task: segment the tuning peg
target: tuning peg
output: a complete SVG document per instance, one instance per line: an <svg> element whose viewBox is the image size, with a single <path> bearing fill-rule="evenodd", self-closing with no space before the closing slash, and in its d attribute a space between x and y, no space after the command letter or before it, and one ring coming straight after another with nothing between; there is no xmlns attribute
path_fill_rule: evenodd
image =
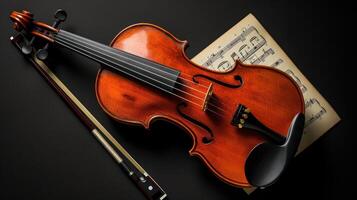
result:
<svg viewBox="0 0 357 200"><path fill-rule="evenodd" d="M41 49L39 49L36 53L36 57L40 60L46 60L48 56L48 48L49 44L48 43Z"/></svg>
<svg viewBox="0 0 357 200"><path fill-rule="evenodd" d="M35 39L35 37L32 37L30 41L27 41L26 39L25 43L21 48L21 50L23 54L27 55L31 54L33 49L32 45Z"/></svg>
<svg viewBox="0 0 357 200"><path fill-rule="evenodd" d="M60 23L65 21L67 17L67 15L66 11L62 9L58 9L55 13L54 15L55 19L54 23L53 23L52 27L56 28L58 27ZM43 48L38 50L36 53L36 57L41 60L43 60L47 59L48 55L48 50L49 44L47 43Z"/></svg>
<svg viewBox="0 0 357 200"><path fill-rule="evenodd" d="M48 56L48 52L47 48L48 50L48 45L46 45L43 49L39 49L36 53L36 57L40 60L46 60Z"/></svg>
<svg viewBox="0 0 357 200"><path fill-rule="evenodd" d="M54 16L56 20L53 25L54 28L57 28L60 23L65 21L67 17L67 15L66 11L62 9L58 9L55 14Z"/></svg>
<svg viewBox="0 0 357 200"><path fill-rule="evenodd" d="M21 49L22 53L26 55L27 55L31 54L32 50L32 46L27 44L21 47Z"/></svg>

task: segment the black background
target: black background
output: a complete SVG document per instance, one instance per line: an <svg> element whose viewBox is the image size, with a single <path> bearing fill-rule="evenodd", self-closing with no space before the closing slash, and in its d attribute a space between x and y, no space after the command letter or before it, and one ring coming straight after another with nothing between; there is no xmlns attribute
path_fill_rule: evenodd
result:
<svg viewBox="0 0 357 200"><path fill-rule="evenodd" d="M34 13L36 19L51 23L54 11L58 8L65 8L69 15L62 28L104 43L109 43L118 32L127 26L139 22L149 22L165 28L179 38L189 40L191 45L187 52L191 58L249 13L253 13L307 77L333 106L342 119L340 123L296 158L278 182L265 190L255 192L249 197L241 190L224 184L211 174L199 159L189 156L187 152L192 145L191 138L179 129L164 123L156 123L149 135L143 128L120 125L107 117L97 104L94 92L94 83L98 64L63 49L51 49L49 62L55 72L93 113L127 149L132 155L158 182L167 192L171 199L250 199L267 198L282 199L291 198L345 199L350 189L348 181L354 179L352 150L354 142L352 137L355 133L352 128L353 84L351 77L354 59L346 54L346 49L355 36L343 21L347 19L342 1L260 1L254 0L186 1L139 1L135 0L125 1L116 0L84 1L63 0L59 1L6 1L2 0L0 4L1 13L0 84L1 89L0 108L0 199L145 199L142 195L118 167L111 158L52 89L9 41L9 37L14 33L8 15L13 10L27 9Z"/></svg>

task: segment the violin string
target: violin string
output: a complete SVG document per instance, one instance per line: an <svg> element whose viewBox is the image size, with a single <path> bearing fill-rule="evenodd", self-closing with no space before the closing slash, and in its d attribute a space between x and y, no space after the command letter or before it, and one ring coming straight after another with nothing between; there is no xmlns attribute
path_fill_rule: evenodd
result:
<svg viewBox="0 0 357 200"><path fill-rule="evenodd" d="M141 74L138 72L134 71L129 68L123 67L126 69L132 72L137 73L150 79L156 82L161 83L168 86L168 85L160 81L149 76L144 76L146 75ZM185 91L174 87L173 89L175 89L181 92L191 96L199 100L200 100L204 101L203 100L205 99L201 98L200 97ZM111 62L112 64L116 64L116 63L105 58L100 58L108 62ZM90 53L90 51L87 51L83 49L81 50L84 51L88 53ZM62 42L64 41L62 40L61 40ZM66 46L67 48L69 47L67 46Z"/></svg>
<svg viewBox="0 0 357 200"><path fill-rule="evenodd" d="M153 67L149 65L144 63L137 60L131 59L130 57L126 57L122 55L120 55L119 52L127 55L128 56L135 56L139 58L140 59L146 59L135 55L119 49L116 49L112 47L105 45L105 47L108 47L116 50L118 53L116 53L109 51L106 49L100 49L99 45L100 46L104 44L102 44L97 42L80 36L67 31L61 30L62 33L66 33L65 34L61 34L61 37L65 37L68 39L73 39L65 35L66 34L70 35L70 36L79 39L76 41L86 44L88 44L95 48L99 50L104 51L111 54L115 56L119 56L122 58L124 58L137 63L137 64L141 64L155 70L156 70L167 74L171 76L173 75L168 72L157 68L153 68ZM181 77L177 77L180 79L183 79L196 85L198 85L202 87L209 88L209 86L206 86L195 82L189 79ZM180 74L188 75L190 74L185 74L184 72L180 72ZM206 93L199 90L196 91L198 91L205 94ZM197 89L193 88L191 89L195 89L196 90ZM165 77L164 77L164 78L168 79Z"/></svg>
<svg viewBox="0 0 357 200"><path fill-rule="evenodd" d="M211 103L212 102L208 102L208 105L212 106L224 112L226 111L222 108L216 105ZM176 89L190 95L191 96L195 96L184 91L180 90L176 88L173 89ZM197 98L203 101L204 101L204 99L197 97L195 98ZM103 55L106 55L101 53L101 51L100 51L95 51L102 54ZM152 79L153 80L157 82L161 82L160 83L162 82ZM185 86L189 88L191 87L184 85ZM128 63L126 64L130 65L132 64ZM133 66L137 68L137 66L133 65ZM74 42L73 40L72 43ZM115 57L114 59L116 60ZM86 52L88 52L87 50Z"/></svg>
<svg viewBox="0 0 357 200"><path fill-rule="evenodd" d="M60 32L65 33L60 36L65 37L70 40L73 39L68 37L72 36L71 37L79 39L77 41L83 44L90 45L92 47L101 51L104 51L113 55L116 55L126 59L128 59L139 64L143 64L143 65L155 70L166 73L167 74L172 76L173 75L163 70L158 69L146 64L139 61L134 60L127 57L125 57L119 54L116 54L106 49L102 49L101 50L99 46L104 46L104 48L108 47L114 49L113 47L110 47L84 37L62 30ZM178 77L178 79L186 80L187 81L196 85L202 86L208 88L208 87L203 85L199 83L194 82L189 79ZM208 101L208 105L212 106L224 112L224 108L222 108ZM201 93L206 95L206 92L203 92L187 85L182 84L178 82L181 85L197 91ZM116 49L114 50L116 50L130 56L130 55L135 56L135 55L129 53L122 50ZM181 72L180 73L181 75L185 75L189 76L191 75ZM172 81L172 80L162 76L158 76L164 78L170 81ZM153 74L155 73L151 72L152 71L143 70ZM224 103L220 106L226 107ZM206 82L210 84L212 83L208 81L207 81ZM67 34L71 36L66 36L65 34ZM111 57L112 58L116 60L118 59ZM137 57L143 59L145 58ZM126 64L130 65L129 63Z"/></svg>
<svg viewBox="0 0 357 200"><path fill-rule="evenodd" d="M201 108L203 106L195 102L194 102L184 97L169 91L169 90L164 89L159 87L156 85L146 81L134 75L122 70L119 70L120 72L137 79L144 82L148 84L164 91L181 99L188 102L193 104ZM77 49L70 46L69 45L67 42L57 38L56 41L57 42L65 47L74 51L80 53ZM84 51L91 54L92 55L89 55L87 54L88 57L94 60L99 62L98 58L95 58L92 53L82 49ZM207 108L206 110L211 112L221 117L224 117L219 113L218 113L215 111ZM107 64L108 66L115 67L115 66L111 64ZM136 72L134 71L134 73L138 73ZM109 62L114 63L110 61L109 61ZM105 60L107 61L109 60ZM145 76L144 74L143 76Z"/></svg>
<svg viewBox="0 0 357 200"><path fill-rule="evenodd" d="M83 41L77 41L91 46L92 47L96 47L98 50L98 47L94 46L97 42L78 36L74 34L70 33L72 35L78 38L79 39L85 39L89 41L90 42L86 43ZM150 66L132 59L128 58L126 58L138 63L143 64L155 70L161 71L167 73L169 73L168 72L160 70L161 69L154 68ZM214 104L210 102L208 102L209 105L214 107L222 111L224 111L224 108L221 107ZM207 94L194 88L189 86L182 83L177 83L179 84L190 89L193 89L202 93L205 94ZM187 94L203 101L204 101L204 98L201 98L191 94L181 90L179 90ZM122 57L124 57L122 55L118 54L113 54L113 52L111 52L105 49L99 49L110 53L113 55L118 55ZM154 74L153 72L142 69L141 68L134 65L132 65L132 66L150 73ZM60 38L57 35L56 39L66 39L61 37L63 37L63 33ZM162 77L170 81L173 81L170 79L168 79L165 77L157 75L157 76ZM131 64L122 60L120 61L123 62L129 65L131 65ZM102 55L106 55L102 53L101 52L101 51L95 51L102 54ZM114 57L110 56L109 57L115 59L113 60L118 60ZM182 79L191 82L197 84L187 79ZM153 80L155 80L149 77L147 77ZM71 42L76 42L74 41L68 41ZM66 32L64 33L68 33L70 32ZM166 85L168 84L162 83ZM154 81L158 82L157 80ZM163 82L158 81L161 83ZM173 74L168 74L171 75Z"/></svg>
<svg viewBox="0 0 357 200"><path fill-rule="evenodd" d="M61 30L61 32L63 32L67 34L80 40L84 40L83 43L85 40L88 45L90 43L94 45L94 46L92 47L96 47L95 45L104 45L100 43L89 39L72 33L70 32L64 31L66 30ZM177 78L183 79L196 85L206 88L210 87L199 83L198 83L186 78L179 77ZM111 47L111 46L106 45L104 46L112 48L124 54L131 56L136 56L136 55L130 53L122 50ZM191 77L191 75L183 72L181 70L180 74L183 75ZM130 60L135 62L139 64L146 64L129 58ZM203 82L205 82L208 84L212 83L211 82L207 80L203 80ZM165 71L161 70L159 71L161 71L170 75L172 75ZM144 59L146 58L142 58L138 56L137 56L138 58ZM114 52L107 51L107 52L112 53ZM151 66L146 65L146 66L151 67ZM118 54L114 54L112 55L116 55ZM126 56L125 58L127 58ZM158 70L160 69L156 69Z"/></svg>
<svg viewBox="0 0 357 200"><path fill-rule="evenodd" d="M79 42L81 42L85 44L91 44L91 46L97 49L102 50L112 54L113 55L119 55L105 49L101 49L97 46L95 45L104 45L100 43L81 36L68 32L64 30L61 30L61 32L69 35L72 37L77 38ZM173 75L165 71L155 68L152 67L144 63L123 56L119 54L122 58L125 58L130 60L139 64L144 64L144 66L166 73L169 75ZM206 88L208 88L209 87L194 81L193 81L188 78L178 77L178 79L185 80L192 84ZM208 104L214 107L223 111L225 110L222 108L227 108L223 102L221 102L221 107L218 106L210 102L208 102ZM105 45L105 47L108 47L116 50L129 56L136 56L136 55L128 53L128 52ZM188 76L190 77L192 76L188 74L180 71L180 75ZM207 83L207 84L211 84L211 82L207 80L202 79L201 81ZM192 87L190 88L193 89L201 93L206 94L206 92L203 92ZM210 97L216 101L214 102L219 102L214 96ZM63 34L60 36L62 36L66 37L67 36ZM138 56L137 55L138 58L145 59ZM188 87L190 86L183 85L183 86ZM170 80L165 77L164 78L168 80ZM178 82L178 84L182 85L182 84Z"/></svg>
<svg viewBox="0 0 357 200"><path fill-rule="evenodd" d="M200 107L201 105L197 103L191 101L180 96L165 89L163 89L154 84L151 83L139 78L139 77L136 76L125 71L118 69L120 72L137 79L146 83L157 88L158 89L162 90L176 96L180 98L196 105ZM77 49L70 46L64 41L56 39L56 42L67 48L79 53L81 53ZM100 61L99 59L94 57L94 56L86 54L88 55L85 55L92 59L98 62ZM112 67L114 67L115 66L107 63L105 64ZM84 49L83 51L85 51ZM88 51L87 53L89 53Z"/></svg>
<svg viewBox="0 0 357 200"><path fill-rule="evenodd" d="M175 89L186 94L191 96L200 100L204 100L204 99L190 93L174 87L174 89ZM165 85L168 86L170 86L165 83L160 81L149 76L146 76L142 74L139 74L146 77L154 81ZM106 60L104 61L111 62L112 64L116 64L116 63L107 59L102 57L101 59ZM140 73L135 71L134 71L129 68L123 67L126 69L130 71L136 73ZM91 52L83 49L81 50L84 51L88 53L89 53ZM129 63L122 61L125 63L129 65ZM65 40L59 39L63 42ZM69 47L67 46L66 46L67 48ZM117 67L116 69L118 69Z"/></svg>

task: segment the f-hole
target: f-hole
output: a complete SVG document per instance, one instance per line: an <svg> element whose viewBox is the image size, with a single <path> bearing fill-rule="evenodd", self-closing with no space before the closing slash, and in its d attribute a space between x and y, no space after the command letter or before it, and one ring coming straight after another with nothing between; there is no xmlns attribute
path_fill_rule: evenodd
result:
<svg viewBox="0 0 357 200"><path fill-rule="evenodd" d="M202 138L202 142L205 144L207 144L211 143L214 139L214 135L209 127L204 124L201 122L185 114L181 109L187 107L187 104L184 102L181 103L177 105L177 110L180 115L189 121L202 128L206 130L208 134Z"/></svg>
<svg viewBox="0 0 357 200"><path fill-rule="evenodd" d="M234 80L235 80L239 83L235 84L232 84L221 81L205 75L201 74L198 74L194 75L192 79L193 79L193 82L198 83L200 82L196 79L199 78L204 78L221 85L226 87L233 88L237 88L241 87L243 83L243 79L242 78L240 75L236 75L234 76Z"/></svg>

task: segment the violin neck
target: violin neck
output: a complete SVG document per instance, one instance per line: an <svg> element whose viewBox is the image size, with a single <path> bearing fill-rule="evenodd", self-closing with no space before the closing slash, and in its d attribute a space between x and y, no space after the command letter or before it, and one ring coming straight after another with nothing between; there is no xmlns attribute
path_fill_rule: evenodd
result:
<svg viewBox="0 0 357 200"><path fill-rule="evenodd" d="M59 45L85 56L101 64L105 67L141 82L166 92L172 93L175 88L180 72L165 66L141 57L123 51L80 36L61 29L54 37L54 42Z"/></svg>

